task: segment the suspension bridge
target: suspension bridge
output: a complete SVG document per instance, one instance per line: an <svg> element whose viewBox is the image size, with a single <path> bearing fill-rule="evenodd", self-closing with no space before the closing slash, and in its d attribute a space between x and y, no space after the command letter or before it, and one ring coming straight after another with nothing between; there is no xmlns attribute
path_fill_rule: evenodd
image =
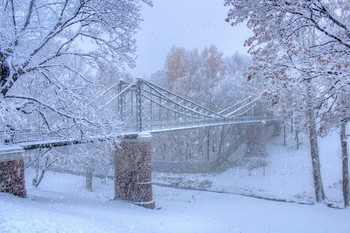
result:
<svg viewBox="0 0 350 233"><path fill-rule="evenodd" d="M122 80L101 93L90 104L100 113L101 119L107 119L96 127L87 129L82 133L81 131L73 132L68 128L64 128L45 130L28 129L24 130L8 129L0 133L0 162L20 160L24 151L40 148L46 148L113 139L120 139L120 147L117 151L116 162L116 180L122 181L116 185L116 192L119 198L142 204L147 207L153 207L151 188L151 135L155 133L218 126L240 124L252 124L278 121L279 118L265 112L256 113L258 98L248 97L220 111L214 111L152 83L142 79L138 79L130 83Z"/></svg>
<svg viewBox="0 0 350 233"><path fill-rule="evenodd" d="M258 98L248 97L218 112L213 111L190 100L142 79L138 79L131 83L121 80L119 82L100 94L92 103L99 112L101 116L108 116L108 120L96 128L86 129L83 135L78 132L70 132L68 128L64 128L45 130L27 129L23 130L11 129L0 132L0 144L3 148L10 144L13 148L14 145L21 146L26 150L34 149L38 147L45 147L65 145L88 141L103 140L107 138L138 134L142 132L154 133L159 132L181 130L194 128L225 125L257 123L275 121L279 118L270 114L259 115L255 115L253 110L257 103Z"/></svg>

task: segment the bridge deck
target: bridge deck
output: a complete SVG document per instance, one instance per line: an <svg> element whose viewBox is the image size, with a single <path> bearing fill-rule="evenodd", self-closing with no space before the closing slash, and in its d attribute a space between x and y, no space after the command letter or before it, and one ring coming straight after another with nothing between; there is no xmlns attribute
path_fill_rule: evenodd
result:
<svg viewBox="0 0 350 233"><path fill-rule="evenodd" d="M251 117L247 118L229 118L221 119L221 118L206 120L199 120L195 122L165 122L154 124L147 131L147 129L141 132L130 130L126 130L120 129L120 133L106 136L92 136L85 139L75 139L59 138L55 138L43 137L47 140L39 139L41 140L35 139L30 140L30 136L28 141L14 141L10 144L1 144L5 141L0 139L0 155L2 156L8 154L26 151L27 150L42 148L48 148L64 146L78 144L100 141L104 141L112 139L116 139L122 137L130 135L136 135L144 133L156 133L182 130L199 128L221 126L225 125L240 124L267 123L266 122L280 121L280 118L276 117L256 117L254 118ZM43 135L42 130L37 134ZM34 135L32 130L29 135ZM16 137L16 133L13 136L14 140ZM50 131L46 133L49 135ZM21 138L23 135L21 132Z"/></svg>

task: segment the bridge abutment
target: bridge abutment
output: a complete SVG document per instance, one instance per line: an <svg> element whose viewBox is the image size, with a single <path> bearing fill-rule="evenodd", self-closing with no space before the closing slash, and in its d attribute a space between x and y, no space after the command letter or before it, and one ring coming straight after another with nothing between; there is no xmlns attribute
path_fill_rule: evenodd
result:
<svg viewBox="0 0 350 233"><path fill-rule="evenodd" d="M155 202L153 199L152 182L151 151L152 153L151 138L151 134L137 134L135 135L129 135L122 138L117 150L115 158L115 198L130 202L140 206L153 209L155 206Z"/></svg>

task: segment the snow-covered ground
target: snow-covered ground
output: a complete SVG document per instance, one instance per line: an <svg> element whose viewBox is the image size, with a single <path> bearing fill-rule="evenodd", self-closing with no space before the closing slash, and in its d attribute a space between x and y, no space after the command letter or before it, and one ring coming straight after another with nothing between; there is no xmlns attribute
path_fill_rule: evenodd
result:
<svg viewBox="0 0 350 233"><path fill-rule="evenodd" d="M315 199L311 166L311 162L308 143L306 136L301 136L299 149L296 148L296 144L291 137L288 140L287 146L283 146L283 140L282 136L273 138L267 143L267 157L244 157L244 144L230 157L231 163L238 165L221 173L207 174L180 174L158 173L153 173L153 182L162 184L188 188L202 189L246 195L270 199L276 199L299 203L313 203ZM320 138L319 145L321 162L322 176L326 197L326 203L336 207L343 207L343 202L341 181L342 177L341 170L341 154L339 136L335 130L327 138ZM265 162L266 166L262 166Z"/></svg>
<svg viewBox="0 0 350 233"><path fill-rule="evenodd" d="M271 201L237 195L202 191L186 190L154 186L154 198L159 209L151 210L120 201L113 200L114 194L113 181L108 180L107 184L102 184L99 179L94 179L94 191L90 192L85 189L85 177L59 173L48 172L37 190L30 185L31 179L34 175L33 170L27 169L26 174L29 198L25 199L14 197L8 194L0 193L0 233L24 232L60 232L91 232L95 233L100 232L147 232L151 233L164 232L214 233L218 232L269 233L273 232L284 233L290 232L321 233L329 232L350 233L350 209L340 209L330 208L323 204L309 205ZM155 180L164 182L170 177L187 179L201 185L202 188L220 191L249 193L265 197L274 197L287 200L313 202L312 180L306 143L302 144L302 149L296 150L293 146L283 147L279 138L275 138L270 143L268 149L269 156L265 159L268 165L265 169L265 176L262 168L250 170L243 166L239 168L232 168L222 173L205 175L191 174L170 175L166 174L155 174ZM333 201L341 201L340 187L337 183L341 177L339 161L339 150L336 134L333 138L323 139L320 147L322 156L323 176L327 197Z"/></svg>

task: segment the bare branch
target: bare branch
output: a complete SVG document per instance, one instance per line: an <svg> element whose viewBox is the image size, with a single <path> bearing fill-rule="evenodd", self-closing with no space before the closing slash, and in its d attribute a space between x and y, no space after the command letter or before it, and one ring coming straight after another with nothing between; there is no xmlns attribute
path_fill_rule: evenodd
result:
<svg viewBox="0 0 350 233"><path fill-rule="evenodd" d="M44 107L51 110L51 111L56 113L69 119L71 119L77 121L81 121L86 122L92 125L94 125L94 123L85 118L80 117L76 116L70 115L67 113L61 111L52 107L48 104L46 104L39 100L35 98L23 96L8 95L3 98L8 99L18 99L27 100L35 102Z"/></svg>
<svg viewBox="0 0 350 233"><path fill-rule="evenodd" d="M21 30L23 33L24 29L25 31L26 29L30 23L31 16L33 12L33 9L35 0L31 0L29 6L29 8L27 14L26 20Z"/></svg>

